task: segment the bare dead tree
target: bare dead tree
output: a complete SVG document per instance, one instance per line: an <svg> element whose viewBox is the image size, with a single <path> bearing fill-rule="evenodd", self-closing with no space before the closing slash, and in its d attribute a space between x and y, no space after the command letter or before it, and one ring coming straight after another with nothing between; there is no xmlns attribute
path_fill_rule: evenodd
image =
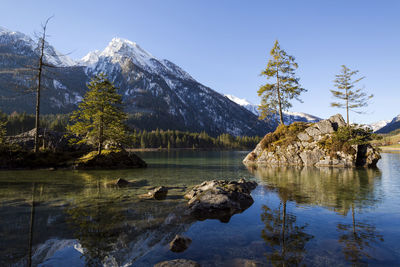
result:
<svg viewBox="0 0 400 267"><path fill-rule="evenodd" d="M34 151L36 154L39 150L39 136L40 116L40 96L41 92L42 80L43 67L47 66L50 67L54 67L44 62L44 58L46 39L46 33L47 27L49 20L53 17L49 17L43 25L42 23L42 29L41 36L39 39L39 48L40 54L38 63L37 76L36 102L35 111L35 126L34 147Z"/></svg>

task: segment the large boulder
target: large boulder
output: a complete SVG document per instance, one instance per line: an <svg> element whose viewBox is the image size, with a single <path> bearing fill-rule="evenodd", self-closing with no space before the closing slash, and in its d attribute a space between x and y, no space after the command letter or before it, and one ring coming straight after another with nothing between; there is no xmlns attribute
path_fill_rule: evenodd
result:
<svg viewBox="0 0 400 267"><path fill-rule="evenodd" d="M351 145L347 143L344 150L333 150L331 146L324 146L323 142L330 139L340 127L345 127L346 123L341 115L337 114L325 120L310 124L301 124L301 126L292 127L292 133L290 129L292 125L287 128L288 136L274 132L266 135L262 141L257 145L255 149L246 156L242 163L248 166L291 166L344 167L375 167L380 157L379 151L369 144Z"/></svg>
<svg viewBox="0 0 400 267"><path fill-rule="evenodd" d="M95 151L91 152L80 158L74 162L74 169L110 169L133 168L138 168L147 167L147 164L139 157L133 153L130 153L124 150L119 150L115 151L111 150L103 150L101 154L99 154Z"/></svg>
<svg viewBox="0 0 400 267"><path fill-rule="evenodd" d="M253 189L257 186L256 182L241 179L238 181L230 181L220 180L206 181L201 184L196 186L183 196L188 199L189 213L198 220L213 219L218 219L222 222L228 222L234 214L242 212L252 205L254 201L250 194Z"/></svg>

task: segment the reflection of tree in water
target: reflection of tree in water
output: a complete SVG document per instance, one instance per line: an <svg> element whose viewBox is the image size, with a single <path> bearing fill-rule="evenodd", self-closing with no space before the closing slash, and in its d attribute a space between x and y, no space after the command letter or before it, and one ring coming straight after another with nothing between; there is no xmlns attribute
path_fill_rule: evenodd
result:
<svg viewBox="0 0 400 267"><path fill-rule="evenodd" d="M362 263L363 259L371 257L368 252L373 244L383 240L382 236L376 233L376 227L370 224L356 220L355 207L360 210L374 205L380 200L375 186L381 175L380 170L370 169L360 169L304 168L291 168L260 168L256 170L250 170L263 181L268 190L276 191L283 201L282 210L272 211L265 206L262 220L267 221L265 230L269 235L269 240L275 241L275 246L281 246L281 251L275 251L275 257L281 260L277 265L284 265L282 254L288 259L288 244L283 235L276 232L290 229L293 220L289 214L284 217L286 200L294 201L298 204L308 204L321 206L333 210L339 214L346 216L351 209L353 221L349 224L337 224L337 230L340 234L338 242L344 245L343 252L346 260L356 263ZM304 227L298 227L294 226L291 234L286 232L286 237L295 240L293 244L299 248L300 257L307 238L302 236ZM301 262L294 259L289 263L295 265ZM296 236L300 239L305 238L305 242L296 241ZM284 228L284 218L288 223Z"/></svg>
<svg viewBox="0 0 400 267"><path fill-rule="evenodd" d="M372 225L365 222L360 222L356 220L355 215L355 209L353 204L352 207L352 224L344 224L338 223L337 228L340 234L338 242L344 244L343 251L344 255L346 259L352 262L353 264L362 263L364 259L369 258L373 258L368 254L368 249L371 248L371 244L380 241L384 242L383 236L376 233L376 227Z"/></svg>
<svg viewBox="0 0 400 267"><path fill-rule="evenodd" d="M98 183L98 192L97 196L88 198L84 203L75 205L67 210L69 217L68 221L74 229L74 235L79 241L83 249L83 254L87 266L102 266L107 257L114 248L122 229L120 223L124 221L124 217L116 204L111 200L106 200L101 198L100 190L100 186Z"/></svg>
<svg viewBox="0 0 400 267"><path fill-rule="evenodd" d="M255 170L251 170L270 190L285 190L289 200L294 201L299 204L309 204L321 206L335 211L341 214L346 214L350 209L352 204L356 204L359 208L374 205L378 200L375 188L375 184L379 181L381 174L379 170L371 169L355 169L349 168L345 169L321 168L299 168L281 167L279 168L259 168Z"/></svg>
<svg viewBox="0 0 400 267"><path fill-rule="evenodd" d="M295 266L300 264L306 251L305 248L306 243L314 237L306 233L305 229L307 225L300 226L296 225L296 217L293 213L287 212L287 198L284 198L277 209L270 209L267 205L263 205L263 211L261 218L265 225L265 227L262 231L262 237L272 250L271 252L267 254L267 259L275 266Z"/></svg>

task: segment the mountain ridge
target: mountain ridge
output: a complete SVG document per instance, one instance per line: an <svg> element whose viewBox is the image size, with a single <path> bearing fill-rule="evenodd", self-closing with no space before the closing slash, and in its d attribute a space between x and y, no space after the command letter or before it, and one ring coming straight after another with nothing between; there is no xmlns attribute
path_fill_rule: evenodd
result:
<svg viewBox="0 0 400 267"><path fill-rule="evenodd" d="M130 114L128 123L131 127L139 129L152 130L157 128L198 132L204 131L214 136L224 133L235 135L263 135L273 129L266 123L258 120L257 116L246 109L226 98L222 95L192 78L188 73L172 62L165 59L159 60L135 43L121 38L113 38L107 46L101 51L90 52L80 60L70 65L67 57L65 64L60 61L56 62L60 67L54 70L45 72L45 77L43 83L47 89L42 92L42 113L67 113L77 108L77 104L81 101L87 89L86 84L91 77L99 73L104 73L118 88L125 104L125 110ZM13 75L22 65L32 65L36 63L37 52L32 44L30 37L9 31L0 35L0 58L3 64L0 64L0 92L2 97L0 101L2 109L7 112L19 111L32 113L34 106L34 94L29 94L19 98L11 88L33 85L19 75ZM16 42L25 49L14 49ZM49 51L56 51L53 47L47 44ZM16 36L16 38L7 38L2 36Z"/></svg>

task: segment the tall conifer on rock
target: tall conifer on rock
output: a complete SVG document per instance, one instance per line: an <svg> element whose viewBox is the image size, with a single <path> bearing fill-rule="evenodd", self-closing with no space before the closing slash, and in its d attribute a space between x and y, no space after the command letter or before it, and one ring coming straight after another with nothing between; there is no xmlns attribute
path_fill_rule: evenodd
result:
<svg viewBox="0 0 400 267"><path fill-rule="evenodd" d="M350 126L349 119L349 112L352 111L358 113L362 113L362 112L354 109L365 107L368 106L368 102L374 95L367 95L362 88L355 89L356 84L366 77L352 78L360 71L356 70L352 71L343 64L340 74L336 75L336 79L334 81L334 86L339 90L330 90L334 97L340 100L340 102L332 102L330 106L334 107L342 108L346 109L347 126Z"/></svg>
<svg viewBox="0 0 400 267"><path fill-rule="evenodd" d="M92 145L96 147L99 155L101 153L105 143L116 144L120 144L124 142L126 137L126 132L124 122L126 119L126 113L123 112L122 105L122 97L117 92L117 88L106 78L104 74L99 74L94 77L88 85L88 91L85 95L83 100L79 105L78 110L74 111L70 118L72 124L68 125L67 128L68 132L79 137L74 141L77 143L84 143Z"/></svg>
<svg viewBox="0 0 400 267"><path fill-rule="evenodd" d="M280 124L284 124L283 115L283 110L286 110L292 106L290 102L293 98L301 102L299 97L301 93L307 91L299 85L299 78L296 77L295 72L298 67L294 57L287 54L280 46L278 41L276 40L273 47L270 52L271 57L265 70L262 71L261 75L266 76L268 80L271 80L271 83L267 83L258 89L258 94L262 99L259 107L260 115L260 119L266 119L273 114L279 114Z"/></svg>

